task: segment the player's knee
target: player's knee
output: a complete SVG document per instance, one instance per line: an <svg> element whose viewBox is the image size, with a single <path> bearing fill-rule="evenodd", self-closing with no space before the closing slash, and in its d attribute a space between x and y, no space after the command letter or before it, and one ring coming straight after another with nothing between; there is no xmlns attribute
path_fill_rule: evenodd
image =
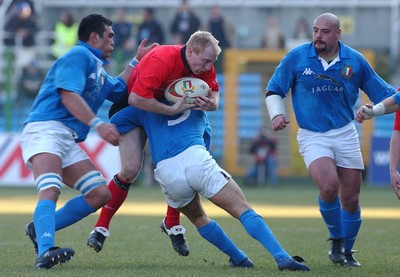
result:
<svg viewBox="0 0 400 277"><path fill-rule="evenodd" d="M40 199L46 199L50 200L57 201L61 191L56 187L51 187L44 189L40 190L38 194Z"/></svg>
<svg viewBox="0 0 400 277"><path fill-rule="evenodd" d="M36 178L35 182L37 189L38 192L42 199L50 199L56 201L61 192L62 184L63 184L62 179L60 175L55 173L45 173L40 175Z"/></svg>
<svg viewBox="0 0 400 277"><path fill-rule="evenodd" d="M105 186L100 186L96 187L93 191L93 197L97 207L94 208L99 208L107 204L110 199L111 199L112 195L108 188L104 185Z"/></svg>
<svg viewBox="0 0 400 277"><path fill-rule="evenodd" d="M343 195L340 200L341 202L342 208L346 210L346 211L353 212L357 211L359 208L359 195L358 193L354 193L350 195Z"/></svg>
<svg viewBox="0 0 400 277"><path fill-rule="evenodd" d="M320 194L321 199L326 202L332 202L336 200L338 196L338 189L337 189L333 186L325 186L319 188Z"/></svg>
<svg viewBox="0 0 400 277"><path fill-rule="evenodd" d="M142 166L142 164L140 163L135 163L137 162L133 163L128 166L126 166L122 167L121 171L118 175L127 183L132 183L136 178L141 170Z"/></svg>

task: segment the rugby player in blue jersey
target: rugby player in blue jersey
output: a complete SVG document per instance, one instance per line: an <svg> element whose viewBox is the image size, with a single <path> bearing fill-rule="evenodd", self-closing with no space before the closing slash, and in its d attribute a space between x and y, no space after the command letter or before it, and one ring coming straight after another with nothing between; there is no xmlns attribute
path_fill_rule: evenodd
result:
<svg viewBox="0 0 400 277"><path fill-rule="evenodd" d="M395 93L395 89L378 76L360 53L340 41L341 32L339 19L334 14L324 13L317 17L313 24L313 41L294 48L282 59L268 83L266 89L266 104L274 131L279 131L285 128L290 123L285 114L283 99L291 90L292 103L297 123L299 127L297 135L299 150L303 158L309 174L319 190L319 196L318 201L320 212L328 230L331 246L328 254L332 262L347 267L359 267L360 263L353 257L353 247L362 222L360 210L359 197L364 166L357 132L353 122L354 116L353 108L359 96L360 90L364 91L372 102L376 103Z"/></svg>
<svg viewBox="0 0 400 277"><path fill-rule="evenodd" d="M154 164L155 164L154 177L160 184L168 205L181 211L196 227L200 235L230 257L229 267L253 267L253 263L243 251L237 247L214 220L210 220L203 209L200 200L201 195L226 211L233 217L239 220L249 235L261 243L275 259L280 270L310 271L309 267L303 263L303 259L297 256L291 257L280 244L262 217L251 208L238 184L233 180L231 175L220 167L208 152L211 136L211 130L206 112L194 109L172 116L147 112L131 106L119 111L111 118L111 122L115 124L122 135L127 133L138 127L142 127L147 135ZM210 92L211 101L217 92Z"/></svg>
<svg viewBox="0 0 400 277"><path fill-rule="evenodd" d="M103 65L107 64L114 47L114 33L111 26L113 22L99 14L91 14L81 20L78 31L78 45L73 47L65 54L56 60L50 69L33 104L31 111L25 123L21 139L21 145L23 157L28 167L32 169L38 193L38 200L33 217L33 222L27 225L26 232L34 244L38 255L35 261L35 268L50 268L56 264L63 263L71 259L74 254L74 249L55 247L55 231L66 227L78 221L92 213L107 203L111 195L107 187L106 181L86 154L77 144L85 140L91 127L95 129L100 137L113 145L118 145L120 136L114 125L104 123L96 116L96 112L106 99L113 102L118 101L126 95L128 79L136 62L157 44L145 47L146 40L139 46L137 58L133 60L118 77L111 77L105 72ZM63 184L80 191L81 195L71 199L62 207L55 212L56 203L61 191Z"/></svg>

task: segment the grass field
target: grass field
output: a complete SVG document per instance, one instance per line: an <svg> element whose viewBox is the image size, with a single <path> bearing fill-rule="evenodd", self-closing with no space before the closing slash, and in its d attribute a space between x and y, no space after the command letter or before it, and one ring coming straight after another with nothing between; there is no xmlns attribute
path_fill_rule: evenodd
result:
<svg viewBox="0 0 400 277"><path fill-rule="evenodd" d="M205 208L209 215L220 224L241 249L245 250L256 266L252 269L230 269L227 264L229 258L200 237L193 225L183 216L182 223L187 229L186 237L191 251L189 257L180 257L173 251L168 237L160 231L159 225L165 213L166 208L159 188L132 187L126 202L112 222L111 229L111 237L107 239L104 249L98 253L86 246L86 239L97 218L97 213L57 233L56 245L73 248L76 253L72 262L46 270L34 270L34 250L23 231L26 224L32 220L32 215L36 202L36 192L34 188L0 188L0 276L146 276L339 276L400 276L399 263L400 202L396 199L390 188L375 188L364 185L361 198L363 222L355 248L360 251L355 256L362 263L362 268L346 269L333 265L327 257L329 245L327 232L316 205L317 199L317 192L313 185L306 183L299 184L287 183L275 187L244 188L245 194L255 210L262 215L282 244L291 255L299 255L306 259L312 271L307 273L287 272L280 272L270 254L246 233L239 222L229 217L225 213L204 200ZM61 194L59 206L67 199L74 195L74 191L66 187Z"/></svg>

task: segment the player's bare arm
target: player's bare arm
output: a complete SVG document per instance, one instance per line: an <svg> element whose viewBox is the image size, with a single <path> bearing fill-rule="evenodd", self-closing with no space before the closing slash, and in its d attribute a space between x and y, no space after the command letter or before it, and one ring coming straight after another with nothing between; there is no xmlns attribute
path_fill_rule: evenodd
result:
<svg viewBox="0 0 400 277"><path fill-rule="evenodd" d="M143 110L155 113L169 115L174 115L195 107L195 104L187 103L184 101L187 96L181 97L183 98L171 106L160 102L154 98L146 98L139 95L132 91L129 96L128 101L129 105L136 107Z"/></svg>
<svg viewBox="0 0 400 277"><path fill-rule="evenodd" d="M290 122L286 117L284 107L283 100L281 96L277 94L271 93L267 91L266 93L266 97L265 101L270 118L272 127L272 130L277 131L284 129Z"/></svg>
<svg viewBox="0 0 400 277"><path fill-rule="evenodd" d="M113 124L107 124L98 119L96 122L96 116L91 109L80 95L74 92L69 91L65 90L60 90L62 98L62 103L68 110L71 114L79 120L87 125L93 125L93 126L101 137L105 140L113 145L118 145L120 136L119 132L117 130Z"/></svg>
<svg viewBox="0 0 400 277"><path fill-rule="evenodd" d="M394 97L389 97L385 99L382 102L375 105L369 104L364 105L359 108L356 113L356 117L355 118L357 122L361 123L365 120L370 119L375 116L380 116L386 114L392 113L397 111L400 109L400 105L396 102Z"/></svg>
<svg viewBox="0 0 400 277"><path fill-rule="evenodd" d="M390 143L390 161L389 165L390 171L390 178L392 187L395 194L398 199L400 199L400 177L398 171L398 169L400 165L400 131L398 130L393 130L393 132Z"/></svg>

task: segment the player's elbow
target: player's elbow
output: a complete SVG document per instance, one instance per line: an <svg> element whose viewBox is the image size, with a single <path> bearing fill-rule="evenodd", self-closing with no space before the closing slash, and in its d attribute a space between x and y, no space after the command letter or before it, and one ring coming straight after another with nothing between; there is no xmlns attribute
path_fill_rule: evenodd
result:
<svg viewBox="0 0 400 277"><path fill-rule="evenodd" d="M129 105L136 107L140 107L140 98L136 93L132 92L131 92L129 96L128 101Z"/></svg>

